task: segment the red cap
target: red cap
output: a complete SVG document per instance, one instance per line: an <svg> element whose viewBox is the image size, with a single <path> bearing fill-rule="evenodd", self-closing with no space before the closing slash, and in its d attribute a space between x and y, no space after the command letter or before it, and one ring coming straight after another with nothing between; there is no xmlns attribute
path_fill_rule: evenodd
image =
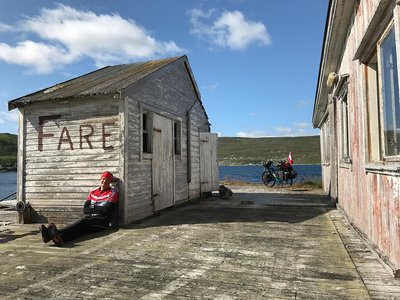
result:
<svg viewBox="0 0 400 300"><path fill-rule="evenodd" d="M101 180L102 179L105 177L110 179L111 182L113 180L113 176L112 173L111 173L107 171L105 172L103 172L101 176Z"/></svg>

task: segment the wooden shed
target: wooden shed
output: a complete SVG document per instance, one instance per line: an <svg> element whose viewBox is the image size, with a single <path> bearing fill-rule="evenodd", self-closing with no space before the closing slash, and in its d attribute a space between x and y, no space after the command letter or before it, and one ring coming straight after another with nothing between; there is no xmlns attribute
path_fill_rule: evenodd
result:
<svg viewBox="0 0 400 300"><path fill-rule="evenodd" d="M324 189L371 246L392 269L396 276L400 276L400 105L399 92L400 24L400 8L398 0L330 0L328 13L313 115L313 125L321 129L321 141L323 180Z"/></svg>
<svg viewBox="0 0 400 300"><path fill-rule="evenodd" d="M118 211L120 224L127 224L179 203L202 197L218 189L217 135L210 133L210 122L201 101L200 94L186 56L147 62L109 66L8 102L9 110L19 108L18 179L17 200L31 205L33 221L48 222L52 221L67 224L82 216L82 206L89 190L99 185L99 175L106 170L112 172L116 178L120 196Z"/></svg>

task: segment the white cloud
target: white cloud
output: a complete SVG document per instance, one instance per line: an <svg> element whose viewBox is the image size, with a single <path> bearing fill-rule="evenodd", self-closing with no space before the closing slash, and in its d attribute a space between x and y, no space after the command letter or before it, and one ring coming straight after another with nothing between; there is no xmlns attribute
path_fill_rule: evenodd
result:
<svg viewBox="0 0 400 300"><path fill-rule="evenodd" d="M5 124L7 122L17 122L18 120L18 114L16 110L8 112L6 112L0 111L0 124Z"/></svg>
<svg viewBox="0 0 400 300"><path fill-rule="evenodd" d="M218 86L218 83L213 83L215 84L211 84L203 87L203 90L207 91L211 93L214 93L216 90Z"/></svg>
<svg viewBox="0 0 400 300"><path fill-rule="evenodd" d="M267 45L271 43L271 39L264 24L260 22L255 22L250 20L246 20L245 16L240 11L225 11L215 20L216 10L209 10L207 13L199 9L194 9L188 12L192 26L191 33L197 36L204 38L215 46L224 47L236 50L244 50L254 43L261 45Z"/></svg>
<svg viewBox="0 0 400 300"><path fill-rule="evenodd" d="M278 136L294 136L294 132L292 128L288 127L279 127L275 128L276 131Z"/></svg>
<svg viewBox="0 0 400 300"><path fill-rule="evenodd" d="M266 132L260 131L252 131L250 132L239 132L235 133L235 136L238 137L257 138L262 137L269 137L272 135Z"/></svg>
<svg viewBox="0 0 400 300"><path fill-rule="evenodd" d="M312 135L316 134L312 132L312 127L310 123L302 122L298 122L293 124L293 127L279 127L275 128L276 133L277 131L277 136L303 136Z"/></svg>
<svg viewBox="0 0 400 300"><path fill-rule="evenodd" d="M2 22L0 22L0 32L12 31L13 29L13 27L9 25Z"/></svg>
<svg viewBox="0 0 400 300"><path fill-rule="evenodd" d="M53 9L43 8L38 16L29 18L19 23L18 30L25 33L34 34L41 38L41 43L30 40L20 41L15 47L2 43L0 47L0 59L9 63L13 63L33 68L38 73L50 73L57 67L76 62L83 57L88 57L94 60L98 68L106 65L171 54L181 53L185 50L180 48L172 41L165 42L156 40L143 28L136 24L135 20L127 20L116 14L98 15L90 11L81 11L61 4ZM10 26L0 23L0 28L11 29Z"/></svg>
<svg viewBox="0 0 400 300"><path fill-rule="evenodd" d="M25 41L17 44L16 48L0 42L0 59L6 61L6 62L34 68L36 72L40 74L49 73L55 68L57 64L64 64L73 62L76 58L65 51L66 50L59 47L31 41Z"/></svg>
<svg viewBox="0 0 400 300"><path fill-rule="evenodd" d="M311 128L311 123L301 122L297 122L299 123L294 123L294 126L299 129L304 129Z"/></svg>
<svg viewBox="0 0 400 300"><path fill-rule="evenodd" d="M311 100L299 100L297 103L297 107L302 107L310 105L312 102Z"/></svg>

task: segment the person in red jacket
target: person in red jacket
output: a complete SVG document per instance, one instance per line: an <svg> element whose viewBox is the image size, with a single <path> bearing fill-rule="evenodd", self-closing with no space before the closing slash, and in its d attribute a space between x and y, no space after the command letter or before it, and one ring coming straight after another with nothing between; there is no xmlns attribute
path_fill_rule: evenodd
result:
<svg viewBox="0 0 400 300"><path fill-rule="evenodd" d="M102 231L110 228L113 213L117 204L119 195L117 191L109 186L113 179L113 175L107 171L102 173L100 181L100 186L89 193L86 201L85 201L83 210L86 217L60 230L59 231L54 223L50 223L47 227L42 224L39 228L44 243L48 243L51 239L56 246L62 246L64 242L72 240L84 234Z"/></svg>

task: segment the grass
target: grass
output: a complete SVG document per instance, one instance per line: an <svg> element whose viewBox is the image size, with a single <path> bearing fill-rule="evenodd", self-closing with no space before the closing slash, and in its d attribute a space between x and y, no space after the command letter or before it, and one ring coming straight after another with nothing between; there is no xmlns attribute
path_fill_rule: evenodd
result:
<svg viewBox="0 0 400 300"><path fill-rule="evenodd" d="M320 140L319 136L304 136L302 137L284 137L252 138L222 137L218 139L217 159L219 165L237 165L260 164L265 160L271 159L277 161L287 158L289 152L292 152L295 164L320 164L321 159L320 154ZM16 163L17 149L17 135L5 133L0 133L0 164Z"/></svg>
<svg viewBox="0 0 400 300"><path fill-rule="evenodd" d="M0 133L0 169L15 169L17 160L17 135L10 134L6 133Z"/></svg>
<svg viewBox="0 0 400 300"><path fill-rule="evenodd" d="M218 159L219 165L233 165L256 164L260 164L262 161L270 159L277 161L287 158L289 152L292 152L295 164L319 164L321 160L320 153L320 140L319 136L304 136L302 137L280 137L258 138L248 138L222 137L218 139Z"/></svg>

